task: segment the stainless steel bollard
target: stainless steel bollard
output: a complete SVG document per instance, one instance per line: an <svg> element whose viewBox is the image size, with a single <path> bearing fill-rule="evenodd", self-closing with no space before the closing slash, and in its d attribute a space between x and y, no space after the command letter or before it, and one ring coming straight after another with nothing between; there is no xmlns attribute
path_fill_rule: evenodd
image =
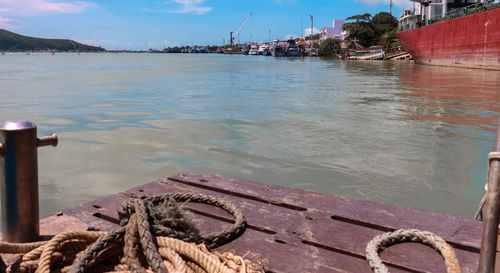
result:
<svg viewBox="0 0 500 273"><path fill-rule="evenodd" d="M20 120L12 120L0 124L0 186L2 230L3 240L11 242L28 242L38 240L39 234L39 212L38 187L37 148L43 146L51 145L56 146L58 142L57 136L54 134L48 137L37 139L37 128L35 124L28 121Z"/></svg>

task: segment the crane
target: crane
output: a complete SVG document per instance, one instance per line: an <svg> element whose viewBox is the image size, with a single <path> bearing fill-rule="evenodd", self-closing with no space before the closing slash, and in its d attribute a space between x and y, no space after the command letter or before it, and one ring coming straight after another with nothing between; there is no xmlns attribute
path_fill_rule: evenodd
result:
<svg viewBox="0 0 500 273"><path fill-rule="evenodd" d="M250 12L250 13L243 21L239 26L237 30L234 32L235 34L233 38L233 32L230 32L230 43L232 47L234 44L234 39L235 39L239 36L240 32L245 25L248 21L252 15L252 12Z"/></svg>

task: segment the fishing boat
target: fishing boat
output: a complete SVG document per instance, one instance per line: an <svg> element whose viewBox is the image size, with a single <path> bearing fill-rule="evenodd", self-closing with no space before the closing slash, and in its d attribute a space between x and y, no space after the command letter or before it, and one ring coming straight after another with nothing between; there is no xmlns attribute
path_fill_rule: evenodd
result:
<svg viewBox="0 0 500 273"><path fill-rule="evenodd" d="M308 56L319 56L318 51L317 49L313 48L307 48L305 54Z"/></svg>
<svg viewBox="0 0 500 273"><path fill-rule="evenodd" d="M253 44L252 46L251 44L251 47L248 53L248 55L258 55L259 50L259 46L257 44Z"/></svg>
<svg viewBox="0 0 500 273"><path fill-rule="evenodd" d="M385 53L383 49L381 48L371 48L367 49L360 49L349 51L347 58L347 59L352 60L380 60L384 58L385 57Z"/></svg>
<svg viewBox="0 0 500 273"><path fill-rule="evenodd" d="M291 57L298 57L302 55L302 52L298 45L296 43L294 39L291 39L287 41L287 43L286 56Z"/></svg>
<svg viewBox="0 0 500 273"><path fill-rule="evenodd" d="M243 53L235 48L226 48L228 49L223 49L222 53L224 54L228 54L232 55L237 54L241 54Z"/></svg>
<svg viewBox="0 0 500 273"><path fill-rule="evenodd" d="M280 41L276 40L275 39L270 47L271 55L274 57L282 57L286 56L286 50L285 48Z"/></svg>
<svg viewBox="0 0 500 273"><path fill-rule="evenodd" d="M265 43L261 43L263 44L260 44L258 52L258 55L262 55L266 56L269 55L269 45Z"/></svg>
<svg viewBox="0 0 500 273"><path fill-rule="evenodd" d="M492 0L483 0L456 1L439 1L442 3L434 3L430 1L412 0L415 5L414 10L405 10L400 17L398 38L403 48L411 54L416 63L421 64L470 68L476 68L500 70L500 3L496 3Z"/></svg>

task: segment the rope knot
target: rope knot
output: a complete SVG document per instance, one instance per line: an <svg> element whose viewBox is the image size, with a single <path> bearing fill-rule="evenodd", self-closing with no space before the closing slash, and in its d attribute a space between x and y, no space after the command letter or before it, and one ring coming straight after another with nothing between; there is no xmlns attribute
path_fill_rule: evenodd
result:
<svg viewBox="0 0 500 273"><path fill-rule="evenodd" d="M176 202L175 198L171 196L165 196L165 197L154 202L150 200L134 199L129 199L123 202L121 207L118 211L121 226L125 227L129 222L130 217L137 212L137 206L143 206L147 215L147 220L150 225L150 230L153 235L158 236L163 236L175 238L189 242L201 243L200 231L192 216L189 212Z"/></svg>
<svg viewBox="0 0 500 273"><path fill-rule="evenodd" d="M157 249L158 240L168 237L196 243L204 243L209 250L227 243L239 237L246 229L246 220L240 210L230 202L212 196L195 193L178 193L153 196L145 199L130 199L124 202L118 212L121 227L101 237L85 250L72 265L71 273L84 273L98 255L106 250L122 246L126 264L132 272L146 272L144 265L149 265L153 272L172 272L167 269L160 252L171 253L168 249L163 248ZM235 219L234 224L229 228L218 233L214 233L201 236L198 228L188 212L178 205L179 202L196 202L218 207L230 213ZM142 253L138 252L142 247Z"/></svg>

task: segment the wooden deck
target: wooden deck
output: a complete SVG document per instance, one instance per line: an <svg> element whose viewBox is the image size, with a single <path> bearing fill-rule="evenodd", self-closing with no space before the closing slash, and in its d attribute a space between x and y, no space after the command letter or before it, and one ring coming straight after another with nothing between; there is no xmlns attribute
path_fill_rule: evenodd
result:
<svg viewBox="0 0 500 273"><path fill-rule="evenodd" d="M341 196L322 194L261 183L209 176L183 174L157 181L71 208L66 209L56 215L46 217L41 220L41 233L47 235L68 230L80 230L95 229L108 231L116 228L118 221L116 210L125 198L149 196L169 192L200 192L224 198L233 202L240 207L247 219L249 227L242 237L216 251L233 251L239 255L244 255L248 252L254 253L246 258L257 259L259 256L266 261L266 269L270 272L371 272L364 257L366 244L375 236L384 232L405 228L415 228L434 232L448 241L455 249L464 273L473 273L477 270L482 229L482 223L471 219L414 209L358 200ZM405 272L446 272L442 258L429 247L411 243L404 243L385 250L381 255L392 273ZM222 210L198 204L187 204L197 219L204 233L217 231L231 223L232 218Z"/></svg>

